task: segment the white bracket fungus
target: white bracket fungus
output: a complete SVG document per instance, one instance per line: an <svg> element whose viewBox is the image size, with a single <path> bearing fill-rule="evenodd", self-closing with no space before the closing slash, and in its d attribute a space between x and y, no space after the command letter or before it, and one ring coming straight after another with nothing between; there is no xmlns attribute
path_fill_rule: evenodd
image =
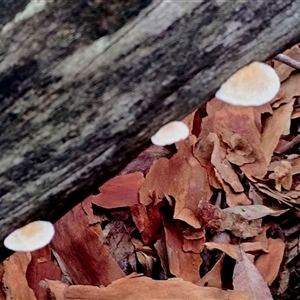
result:
<svg viewBox="0 0 300 300"><path fill-rule="evenodd" d="M34 221L14 231L4 239L4 246L9 249L14 251L29 252L37 250L49 244L52 239L54 235L55 231L53 224L49 222L45 221Z"/></svg>
<svg viewBox="0 0 300 300"><path fill-rule="evenodd" d="M280 88L280 80L275 70L267 64L259 62L254 62L240 69L221 85L220 89L216 92L215 96L219 99L230 104L240 106L257 106L262 105L272 100L278 92Z"/></svg>
<svg viewBox="0 0 300 300"><path fill-rule="evenodd" d="M189 134L189 130L188 126L184 123L180 121L173 121L161 127L151 138L152 143L155 145L159 146L163 146L170 145L187 138Z"/></svg>

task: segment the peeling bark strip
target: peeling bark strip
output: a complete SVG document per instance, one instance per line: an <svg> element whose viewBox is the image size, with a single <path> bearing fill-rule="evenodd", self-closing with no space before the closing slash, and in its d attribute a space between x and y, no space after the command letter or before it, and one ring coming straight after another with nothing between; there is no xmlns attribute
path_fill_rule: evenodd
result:
<svg viewBox="0 0 300 300"><path fill-rule="evenodd" d="M9 6L1 3L0 39L0 112L0 242L12 230L36 219L56 220L87 195L93 187L102 183L117 173L131 159L147 145L149 138L163 123L181 118L209 99L220 84L239 68L253 60L264 60L292 44L300 41L300 28L299 24L300 0L226 1L96 0L56 0L32 1L11 0ZM1 249L1 260L9 253Z"/></svg>

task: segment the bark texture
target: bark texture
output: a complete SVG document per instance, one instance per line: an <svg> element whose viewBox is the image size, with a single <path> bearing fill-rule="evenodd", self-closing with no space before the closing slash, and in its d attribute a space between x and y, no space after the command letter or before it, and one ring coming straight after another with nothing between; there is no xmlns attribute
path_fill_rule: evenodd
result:
<svg viewBox="0 0 300 300"><path fill-rule="evenodd" d="M300 40L300 0L226 1L97 0L42 0L0 0L0 234L0 259L4 258L10 253L1 248L4 237L14 229L36 219L56 220L90 193L91 189L113 176L149 143L149 138L163 123L181 118L208 100L222 82L239 68L254 60L265 60Z"/></svg>

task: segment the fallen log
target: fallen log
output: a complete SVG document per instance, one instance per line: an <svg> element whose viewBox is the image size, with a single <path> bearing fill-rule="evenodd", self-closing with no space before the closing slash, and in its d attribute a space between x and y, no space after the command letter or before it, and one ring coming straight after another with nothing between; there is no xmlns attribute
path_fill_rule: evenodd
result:
<svg viewBox="0 0 300 300"><path fill-rule="evenodd" d="M222 82L239 68L254 60L265 60L300 40L299 14L300 10L300 0L230 1L219 1L103 0L45 1L13 0L8 2L1 0L0 37L0 205L0 234L1 260L11 253L3 249L3 239L13 230L30 221L41 219L55 221L90 193L92 189L115 175L135 156L149 144L149 137L163 124L175 119L180 119L208 100Z"/></svg>

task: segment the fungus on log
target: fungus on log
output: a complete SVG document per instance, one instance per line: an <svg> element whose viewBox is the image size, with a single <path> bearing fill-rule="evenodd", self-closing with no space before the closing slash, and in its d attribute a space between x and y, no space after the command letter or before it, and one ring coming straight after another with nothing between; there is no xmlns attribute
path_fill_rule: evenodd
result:
<svg viewBox="0 0 300 300"><path fill-rule="evenodd" d="M300 40L299 14L300 10L300 0L230 1L209 0L197 1L126 0L75 0L69 1L1 0L0 37L0 214L0 248L4 238L15 229L37 219L56 220L91 192L93 188L115 175L148 144L150 138L163 124L183 117L209 99L223 82L238 69L254 60L265 60ZM1 249L1 260L10 253Z"/></svg>

